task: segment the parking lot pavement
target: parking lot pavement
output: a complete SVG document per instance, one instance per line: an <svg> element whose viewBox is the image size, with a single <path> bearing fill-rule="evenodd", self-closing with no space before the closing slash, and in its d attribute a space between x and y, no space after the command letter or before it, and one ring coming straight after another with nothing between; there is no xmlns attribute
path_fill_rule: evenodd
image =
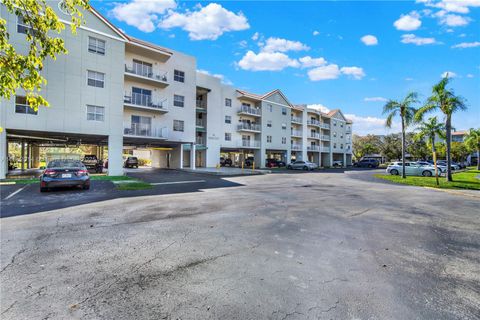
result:
<svg viewBox="0 0 480 320"><path fill-rule="evenodd" d="M480 300L480 221L477 216L480 201L422 188L376 183L354 178L351 174L317 172L294 175L284 174L228 178L237 188L212 188L203 192L154 195L115 199L36 214L1 219L1 283L0 302L2 319L339 319L478 319Z"/></svg>

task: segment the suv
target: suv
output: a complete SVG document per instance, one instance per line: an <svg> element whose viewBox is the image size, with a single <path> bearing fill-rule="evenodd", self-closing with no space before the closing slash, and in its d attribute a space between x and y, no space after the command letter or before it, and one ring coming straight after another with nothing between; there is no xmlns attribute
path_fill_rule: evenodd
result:
<svg viewBox="0 0 480 320"><path fill-rule="evenodd" d="M220 157L220 165L223 166L227 166L231 167L233 163L231 159L229 158Z"/></svg>
<svg viewBox="0 0 480 320"><path fill-rule="evenodd" d="M254 157L247 157L245 161L245 166L247 166L248 167L253 165L254 161Z"/></svg>
<svg viewBox="0 0 480 320"><path fill-rule="evenodd" d="M127 168L138 168L138 157L128 156L124 163L124 167Z"/></svg>
<svg viewBox="0 0 480 320"><path fill-rule="evenodd" d="M82 161L83 165L90 171L96 171L94 172L99 173L103 172L103 161L98 159L96 155L85 155Z"/></svg>
<svg viewBox="0 0 480 320"><path fill-rule="evenodd" d="M379 165L379 161L375 159L363 159L353 165L356 167L360 167L377 168Z"/></svg>
<svg viewBox="0 0 480 320"><path fill-rule="evenodd" d="M337 161L333 161L332 166L335 167L343 167L343 161L335 160Z"/></svg>

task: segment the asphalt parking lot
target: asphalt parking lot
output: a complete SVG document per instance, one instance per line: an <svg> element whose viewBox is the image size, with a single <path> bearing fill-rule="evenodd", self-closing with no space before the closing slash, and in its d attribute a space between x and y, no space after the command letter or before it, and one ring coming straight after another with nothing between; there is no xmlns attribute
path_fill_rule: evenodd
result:
<svg viewBox="0 0 480 320"><path fill-rule="evenodd" d="M480 224L478 199L429 189L369 181L365 171L337 171L298 174L280 173L267 175L222 178L232 186L202 189L196 186L197 192L189 192L121 198L1 219L1 319L379 319L478 319L480 300Z"/></svg>

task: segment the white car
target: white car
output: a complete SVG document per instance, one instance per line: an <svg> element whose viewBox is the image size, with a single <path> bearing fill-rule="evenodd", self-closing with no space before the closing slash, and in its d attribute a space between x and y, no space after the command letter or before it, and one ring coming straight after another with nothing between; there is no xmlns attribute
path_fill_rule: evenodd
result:
<svg viewBox="0 0 480 320"><path fill-rule="evenodd" d="M430 177L435 175L435 168L432 166L423 166L419 164L407 162L405 164L405 174L411 176L421 176ZM387 166L386 172L392 175L402 175L402 162L392 162Z"/></svg>
<svg viewBox="0 0 480 320"><path fill-rule="evenodd" d="M308 171L309 170L313 170L317 168L318 167L317 164L308 161L304 161L300 160L291 163L287 165L287 169L294 170L304 170Z"/></svg>
<svg viewBox="0 0 480 320"><path fill-rule="evenodd" d="M418 161L413 163L418 164L422 166L430 167L434 167L435 166L431 163L424 161ZM437 164L437 169L438 167L439 174L447 172L446 171L446 169L447 167L443 165Z"/></svg>

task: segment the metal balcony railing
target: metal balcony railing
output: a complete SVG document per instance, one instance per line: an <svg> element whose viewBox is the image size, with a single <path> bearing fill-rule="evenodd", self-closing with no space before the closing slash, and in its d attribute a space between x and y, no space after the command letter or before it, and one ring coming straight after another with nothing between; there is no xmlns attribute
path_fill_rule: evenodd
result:
<svg viewBox="0 0 480 320"><path fill-rule="evenodd" d="M205 127L205 119L202 119L196 118L196 126L199 127Z"/></svg>
<svg viewBox="0 0 480 320"><path fill-rule="evenodd" d="M167 139L167 128L155 127L147 124L135 123L124 123L124 135L130 136L143 137L160 138Z"/></svg>
<svg viewBox="0 0 480 320"><path fill-rule="evenodd" d="M261 131L261 126L258 124L256 124L242 123L237 126L238 131L239 130L257 131Z"/></svg>
<svg viewBox="0 0 480 320"><path fill-rule="evenodd" d="M207 107L207 102L203 100L196 100L196 108L202 109L206 109Z"/></svg>
<svg viewBox="0 0 480 320"><path fill-rule="evenodd" d="M124 95L124 103L126 103L134 105L147 107L161 109L166 109L167 107L167 99L165 99L158 101L153 100L151 95L148 95L140 93L135 93L133 92L128 94Z"/></svg>
<svg viewBox="0 0 480 320"><path fill-rule="evenodd" d="M310 151L319 151L320 149L320 147L316 145L309 145L311 146L307 146L307 150Z"/></svg>
<svg viewBox="0 0 480 320"><path fill-rule="evenodd" d="M326 129L330 129L330 125L326 123L321 123L320 126L321 128Z"/></svg>
<svg viewBox="0 0 480 320"><path fill-rule="evenodd" d="M300 123L302 123L302 118L296 117L291 117L291 122Z"/></svg>
<svg viewBox="0 0 480 320"><path fill-rule="evenodd" d="M295 151L302 150L302 145L298 144L291 144L291 150L297 150Z"/></svg>
<svg viewBox="0 0 480 320"><path fill-rule="evenodd" d="M291 136L300 137L302 136L302 131L296 130L292 130L291 132Z"/></svg>
<svg viewBox="0 0 480 320"><path fill-rule="evenodd" d="M326 135L322 135L321 138L321 140L328 141L330 141L330 136Z"/></svg>
<svg viewBox="0 0 480 320"><path fill-rule="evenodd" d="M320 135L319 133L315 133L311 132L308 137L311 138L316 139L320 139Z"/></svg>
<svg viewBox="0 0 480 320"><path fill-rule="evenodd" d="M317 120L309 120L308 119L307 124L310 125L320 126L320 122Z"/></svg>
<svg viewBox="0 0 480 320"><path fill-rule="evenodd" d="M196 137L196 144L199 145L206 145L206 141L205 137Z"/></svg>
<svg viewBox="0 0 480 320"><path fill-rule="evenodd" d="M329 152L330 151L330 147L326 146L322 146L320 149L320 151L325 152Z"/></svg>
<svg viewBox="0 0 480 320"><path fill-rule="evenodd" d="M259 108L255 108L247 106L241 106L238 111L238 113L240 113L252 115L259 116L261 115L261 111Z"/></svg>
<svg viewBox="0 0 480 320"><path fill-rule="evenodd" d="M144 66L146 65L135 64L134 63L132 67L130 67L125 64L125 72L127 73L136 75L152 79L153 80L165 82L169 81L168 80L168 72L154 73L152 67Z"/></svg>
<svg viewBox="0 0 480 320"><path fill-rule="evenodd" d="M260 148L260 141L254 140L242 140L239 144L240 147L253 148Z"/></svg>

